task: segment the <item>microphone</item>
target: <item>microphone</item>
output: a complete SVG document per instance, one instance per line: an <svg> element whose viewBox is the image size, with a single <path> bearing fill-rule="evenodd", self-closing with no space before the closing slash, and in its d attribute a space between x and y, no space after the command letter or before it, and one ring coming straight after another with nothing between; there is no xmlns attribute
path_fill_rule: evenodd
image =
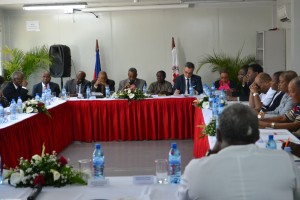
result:
<svg viewBox="0 0 300 200"><path fill-rule="evenodd" d="M35 200L37 196L38 196L42 189L42 185L40 184L36 184L33 188L32 192L31 193L28 197L27 200Z"/></svg>

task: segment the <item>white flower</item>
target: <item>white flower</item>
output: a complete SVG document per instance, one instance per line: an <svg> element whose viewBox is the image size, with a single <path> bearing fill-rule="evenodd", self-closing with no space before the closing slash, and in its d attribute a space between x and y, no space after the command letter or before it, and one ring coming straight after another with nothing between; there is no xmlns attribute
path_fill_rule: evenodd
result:
<svg viewBox="0 0 300 200"><path fill-rule="evenodd" d="M33 108L31 107L27 107L26 109L26 113L32 113L33 112Z"/></svg>
<svg viewBox="0 0 300 200"><path fill-rule="evenodd" d="M37 113L39 111L36 109L36 108L32 110Z"/></svg>
<svg viewBox="0 0 300 200"><path fill-rule="evenodd" d="M209 102L206 101L202 103L202 107L205 109L208 109L209 107Z"/></svg>
<svg viewBox="0 0 300 200"><path fill-rule="evenodd" d="M128 95L130 99L133 99L135 95L136 94L131 93Z"/></svg>
<svg viewBox="0 0 300 200"><path fill-rule="evenodd" d="M33 159L37 162L41 161L42 159L39 155L35 154L32 158Z"/></svg>
<svg viewBox="0 0 300 200"><path fill-rule="evenodd" d="M28 173L30 173L32 170L32 168L27 168L26 171Z"/></svg>
<svg viewBox="0 0 300 200"><path fill-rule="evenodd" d="M30 103L33 105L37 105L39 103L35 100L33 99L29 101L31 102Z"/></svg>
<svg viewBox="0 0 300 200"><path fill-rule="evenodd" d="M22 170L19 171L21 172L15 172L11 174L10 179L10 184L14 186L15 186L20 183L24 176L24 171Z"/></svg>
<svg viewBox="0 0 300 200"><path fill-rule="evenodd" d="M59 180L60 176L60 173L57 171L53 169L49 170L51 171L52 174L53 172L53 177L54 181Z"/></svg>

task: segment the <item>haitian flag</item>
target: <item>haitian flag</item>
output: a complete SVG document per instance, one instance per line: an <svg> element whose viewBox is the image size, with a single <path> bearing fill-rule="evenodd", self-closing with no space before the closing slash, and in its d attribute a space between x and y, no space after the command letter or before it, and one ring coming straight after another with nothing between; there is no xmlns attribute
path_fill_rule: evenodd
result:
<svg viewBox="0 0 300 200"><path fill-rule="evenodd" d="M96 38L96 56L95 67L94 74L93 78L94 80L98 78L98 75L101 70L100 57L99 48L98 41Z"/></svg>

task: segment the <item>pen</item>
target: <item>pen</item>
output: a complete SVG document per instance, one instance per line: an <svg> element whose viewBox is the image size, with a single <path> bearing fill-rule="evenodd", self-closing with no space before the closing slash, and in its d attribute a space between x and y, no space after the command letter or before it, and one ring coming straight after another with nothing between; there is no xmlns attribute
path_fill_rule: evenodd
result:
<svg viewBox="0 0 300 200"><path fill-rule="evenodd" d="M287 147L290 139L290 137L289 137L286 142L285 145L285 147Z"/></svg>

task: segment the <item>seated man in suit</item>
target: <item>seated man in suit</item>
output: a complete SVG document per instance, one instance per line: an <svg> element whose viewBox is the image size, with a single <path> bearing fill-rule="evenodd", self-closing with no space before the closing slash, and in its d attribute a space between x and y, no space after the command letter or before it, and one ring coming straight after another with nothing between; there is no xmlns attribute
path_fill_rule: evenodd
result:
<svg viewBox="0 0 300 200"><path fill-rule="evenodd" d="M248 200L267 199L278 200L287 199L291 200L296 199L300 199L300 170L288 154L283 151L270 150L258 147L255 143L259 138L259 132L257 115L252 109L245 105L241 104L234 104L224 109L219 118L219 127L217 130L217 141L211 156L198 159L194 159L186 166L179 189L179 197L184 200L195 199L215 200L220 199L233 200L250 199Z"/></svg>
<svg viewBox="0 0 300 200"><path fill-rule="evenodd" d="M150 94L161 95L172 95L173 93L172 84L169 82L165 80L166 76L166 75L165 71L161 70L156 73L157 81L150 84L149 89L148 87L148 91Z"/></svg>
<svg viewBox="0 0 300 200"><path fill-rule="evenodd" d="M100 92L105 96L106 96L106 92L105 87L108 86L111 92L115 91L115 81L108 79L107 74L105 71L100 71L96 80L91 81L91 91L94 92Z"/></svg>
<svg viewBox="0 0 300 200"><path fill-rule="evenodd" d="M143 87L146 83L146 81L142 79L137 78L137 72L136 68L130 68L128 71L128 79L127 79L120 81L118 91L120 91L130 87L133 87L139 89L141 92L143 89Z"/></svg>
<svg viewBox="0 0 300 200"><path fill-rule="evenodd" d="M177 77L175 81L174 90L175 91L174 93L175 95L184 94L189 94L189 85L191 84L194 89L194 93L197 95L203 93L203 89L202 84L201 77L193 74L194 68L195 68L193 63L189 62L187 62L183 70L183 74Z"/></svg>
<svg viewBox="0 0 300 200"><path fill-rule="evenodd" d="M294 107L288 112L283 115L278 116L269 118L260 119L259 124L260 128L270 128L283 129L287 129L291 132L295 132L293 133L298 137L300 137L299 133L296 132L300 130L300 77L298 76L290 81L288 88L289 95L292 99L293 104L294 102Z"/></svg>
<svg viewBox="0 0 300 200"><path fill-rule="evenodd" d="M13 99L17 102L18 97L20 96L23 102L31 98L30 94L29 96L28 93L28 89L27 91L26 86L27 82L24 80L24 76L22 72L20 71L14 71L12 75L12 81L7 84L3 90L3 94L10 103L12 100Z"/></svg>
<svg viewBox="0 0 300 200"><path fill-rule="evenodd" d="M44 90L48 89L49 87L51 90L51 92L55 92L56 96L58 97L60 93L60 90L59 85L53 82L49 82L51 81L51 76L49 71L45 71L43 74L42 78L42 82L39 83L33 86L32 96L35 97L37 93L40 97L41 97Z"/></svg>
<svg viewBox="0 0 300 200"><path fill-rule="evenodd" d="M86 73L82 71L79 71L76 76L76 79L72 79L67 81L65 85L66 92L69 92L71 97L72 95L73 97L77 96L81 96L81 95L86 93L86 88L91 86L90 81L86 80Z"/></svg>

